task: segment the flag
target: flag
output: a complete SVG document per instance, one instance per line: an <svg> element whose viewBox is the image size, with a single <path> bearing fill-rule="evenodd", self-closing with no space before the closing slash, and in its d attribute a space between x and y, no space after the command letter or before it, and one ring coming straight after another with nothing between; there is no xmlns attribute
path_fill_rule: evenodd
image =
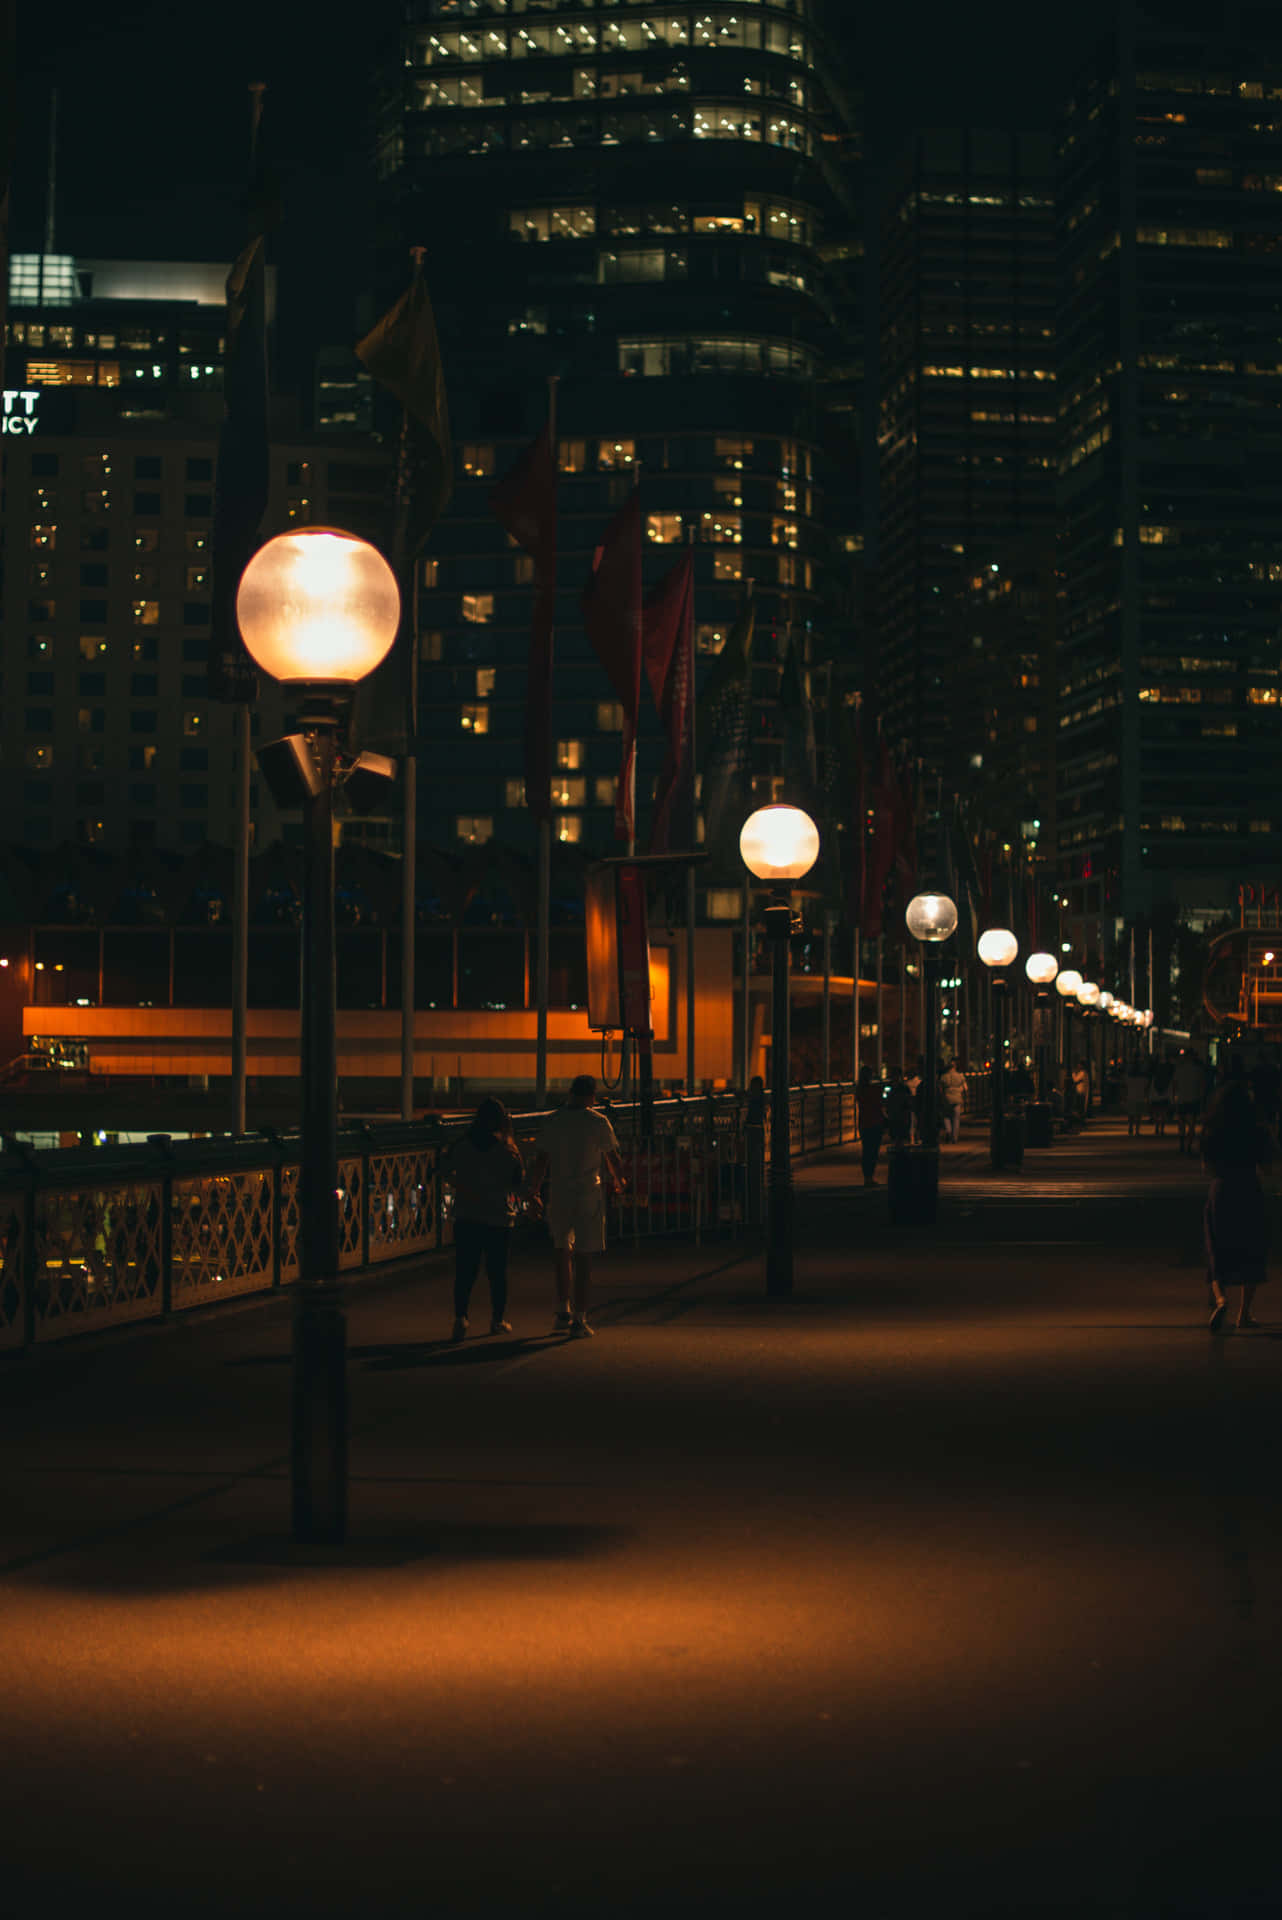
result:
<svg viewBox="0 0 1282 1920"><path fill-rule="evenodd" d="M592 568L580 599L588 637L622 705L624 718L621 766L616 794L615 837L629 842L635 838L635 771L642 660L641 609L641 528L639 490L634 487L627 501L612 520L594 554Z"/></svg>
<svg viewBox="0 0 1282 1920"><path fill-rule="evenodd" d="M642 613L642 646L646 675L666 734L667 748L657 787L649 851L662 853L672 847L674 832L678 843L693 848L695 836L693 761L690 738L694 695L693 613L693 557L689 548L644 599Z"/></svg>
<svg viewBox="0 0 1282 1920"><path fill-rule="evenodd" d="M784 729L782 762L786 786L795 802L813 812L818 805L817 751L812 707L808 694L799 650L790 631L777 694L777 701Z"/></svg>
<svg viewBox="0 0 1282 1920"><path fill-rule="evenodd" d="M550 819L550 784L552 768L552 679L557 547L557 478L550 431L547 425L490 493L490 509L511 537L534 559L535 579L525 721L525 804L538 821Z"/></svg>
<svg viewBox="0 0 1282 1920"><path fill-rule="evenodd" d="M348 744L404 753L415 750L417 728L416 593L419 549L446 506L452 489L452 453L444 380L433 314L421 269L422 248L415 248L411 284L354 350L373 377L402 403L402 418L398 449L390 562L401 586L402 617L396 643L385 661L356 688L348 725Z"/></svg>
<svg viewBox="0 0 1282 1920"><path fill-rule="evenodd" d="M433 312L420 266L417 259L411 284L354 350L374 379L401 401L406 416L401 467L398 471L398 546L403 542L404 555L411 561L446 507L451 494L453 462L445 384Z"/></svg>
<svg viewBox="0 0 1282 1920"><path fill-rule="evenodd" d="M226 340L224 358L224 413L216 458L211 563L211 634L207 660L207 685L211 698L247 702L257 695L257 673L239 635L234 608L241 575L258 546L260 526L268 504L270 481L269 403L266 328L266 235L274 220L276 196L264 159L261 132L262 90L255 91L253 142L254 161L248 200L249 240L232 266L226 282Z"/></svg>
<svg viewBox="0 0 1282 1920"><path fill-rule="evenodd" d="M697 702L697 733L702 755L701 795L706 844L715 857L733 832L735 847L750 790L752 691L752 648L755 622L754 583L748 580L741 608L720 654L716 658Z"/></svg>

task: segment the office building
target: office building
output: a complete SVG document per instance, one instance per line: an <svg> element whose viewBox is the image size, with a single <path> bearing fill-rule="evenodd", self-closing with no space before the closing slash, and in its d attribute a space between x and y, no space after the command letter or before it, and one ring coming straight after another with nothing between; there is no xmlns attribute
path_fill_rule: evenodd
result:
<svg viewBox="0 0 1282 1920"><path fill-rule="evenodd" d="M957 129L914 134L891 177L881 221L875 683L886 734L928 775L1023 830L1034 847L1050 814L1050 753L1044 700L1053 634L1054 459L1056 427L1053 149L1049 136Z"/></svg>
<svg viewBox="0 0 1282 1920"><path fill-rule="evenodd" d="M406 245L421 241L440 334L458 458L454 502L429 544L420 597L425 835L439 840L533 846L520 783L532 571L487 512L487 492L546 418L548 375L558 376L560 560L555 698L558 840L608 851L619 753L619 707L582 634L578 596L605 526L640 475L647 585L694 542L697 646L701 660L720 649L749 579L756 584L760 708L754 748L758 795L782 787L784 743L772 703L789 630L811 660L843 642L831 616L832 555L856 540L848 496L832 529L824 500L835 435L852 434L854 409L824 414L830 376L849 382L854 355L850 261L859 246L857 128L815 6L655 7L582 4L524 9L418 0L405 31L402 71L379 151L385 198L383 269L389 295L406 277ZM638 790L642 838L662 744L647 692ZM858 470L851 450L840 479Z"/></svg>
<svg viewBox="0 0 1282 1920"><path fill-rule="evenodd" d="M1118 28L1076 76L1060 146L1060 509L1062 524L1058 788L1059 859L1074 922L1109 939L1134 917L1166 908L1195 926L1216 918L1236 897L1237 882L1273 872L1282 858L1282 815L1274 766L1282 739L1282 686L1279 681L1282 346L1282 15L1265 5L1126 5Z"/></svg>

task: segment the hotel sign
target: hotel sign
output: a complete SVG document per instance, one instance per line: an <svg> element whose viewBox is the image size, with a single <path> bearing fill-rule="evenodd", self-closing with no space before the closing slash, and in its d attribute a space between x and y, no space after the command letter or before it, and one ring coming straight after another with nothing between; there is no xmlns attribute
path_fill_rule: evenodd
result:
<svg viewBox="0 0 1282 1920"><path fill-rule="evenodd" d="M3 411L0 417L0 431L4 434L33 434L37 425L37 408L41 396L39 390L16 390L4 389L3 394Z"/></svg>

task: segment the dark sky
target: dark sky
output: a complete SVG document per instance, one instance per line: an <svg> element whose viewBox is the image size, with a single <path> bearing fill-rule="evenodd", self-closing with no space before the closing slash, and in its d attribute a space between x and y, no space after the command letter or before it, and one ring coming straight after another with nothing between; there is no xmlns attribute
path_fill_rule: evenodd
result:
<svg viewBox="0 0 1282 1920"><path fill-rule="evenodd" d="M348 29L380 18L393 33L401 10L395 0L366 0L359 8L299 10L271 0L227 0L217 9L174 7L171 0L63 0L52 32L46 8L26 0L20 23L20 111L15 244L39 245L43 213L48 89L56 72L59 88L59 243L84 253L182 250L194 257L223 257L239 233L237 199L243 175L248 80L265 77L290 160L289 213L320 241L344 231L357 212L343 200L344 156L364 148L367 106L360 76L361 54ZM1062 76L1080 47L1115 10L1116 0L1079 0L1052 13L1017 0L888 0L837 0L833 10L853 57L853 74L866 99L872 156L914 125L1046 126L1053 117ZM365 52L377 46L367 31Z"/></svg>

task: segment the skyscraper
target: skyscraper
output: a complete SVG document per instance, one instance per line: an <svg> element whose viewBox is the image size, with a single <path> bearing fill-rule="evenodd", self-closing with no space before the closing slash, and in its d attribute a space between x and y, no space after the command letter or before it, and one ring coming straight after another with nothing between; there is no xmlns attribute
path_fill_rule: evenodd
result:
<svg viewBox="0 0 1282 1920"><path fill-rule="evenodd" d="M1035 843L1050 791L1050 748L1043 711L1052 643L1055 408L1054 353L1055 300L1053 151L1049 136L955 129L917 133L892 173L881 220L876 682L886 734L953 791L984 795Z"/></svg>
<svg viewBox="0 0 1282 1920"><path fill-rule="evenodd" d="M560 557L555 694L557 839L606 846L619 759L617 704L582 635L578 596L605 524L640 476L647 584L671 564L681 543L694 542L696 643L704 657L722 645L747 580L756 581L762 700L774 691L789 629L815 650L824 618L830 538L824 515L825 383L831 368L850 378L850 297L841 280L858 239L856 126L812 0L776 6L507 5L476 0L417 0L384 117L379 159L386 195L384 267L389 293L405 275L404 245L422 241L442 346L458 462L453 505L429 544L420 588L425 830L438 841L532 843L519 780L533 564L513 549L487 509L487 492L546 417L548 375L558 376ZM763 708L756 742L760 792L782 777L783 737ZM658 755L653 715L637 792L643 822Z"/></svg>
<svg viewBox="0 0 1282 1920"><path fill-rule="evenodd" d="M1237 883L1282 859L1282 816L1275 771L1282 712L1278 671L1282 576L1277 534L1282 505L1278 423L1282 386L1282 251L1276 195L1282 191L1282 18L1275 7L1162 3L1138 9L1127 1L1119 27L1074 81L1060 148L1062 605L1058 742L1059 856L1073 915L1093 929L1164 906L1197 923L1222 911Z"/></svg>

